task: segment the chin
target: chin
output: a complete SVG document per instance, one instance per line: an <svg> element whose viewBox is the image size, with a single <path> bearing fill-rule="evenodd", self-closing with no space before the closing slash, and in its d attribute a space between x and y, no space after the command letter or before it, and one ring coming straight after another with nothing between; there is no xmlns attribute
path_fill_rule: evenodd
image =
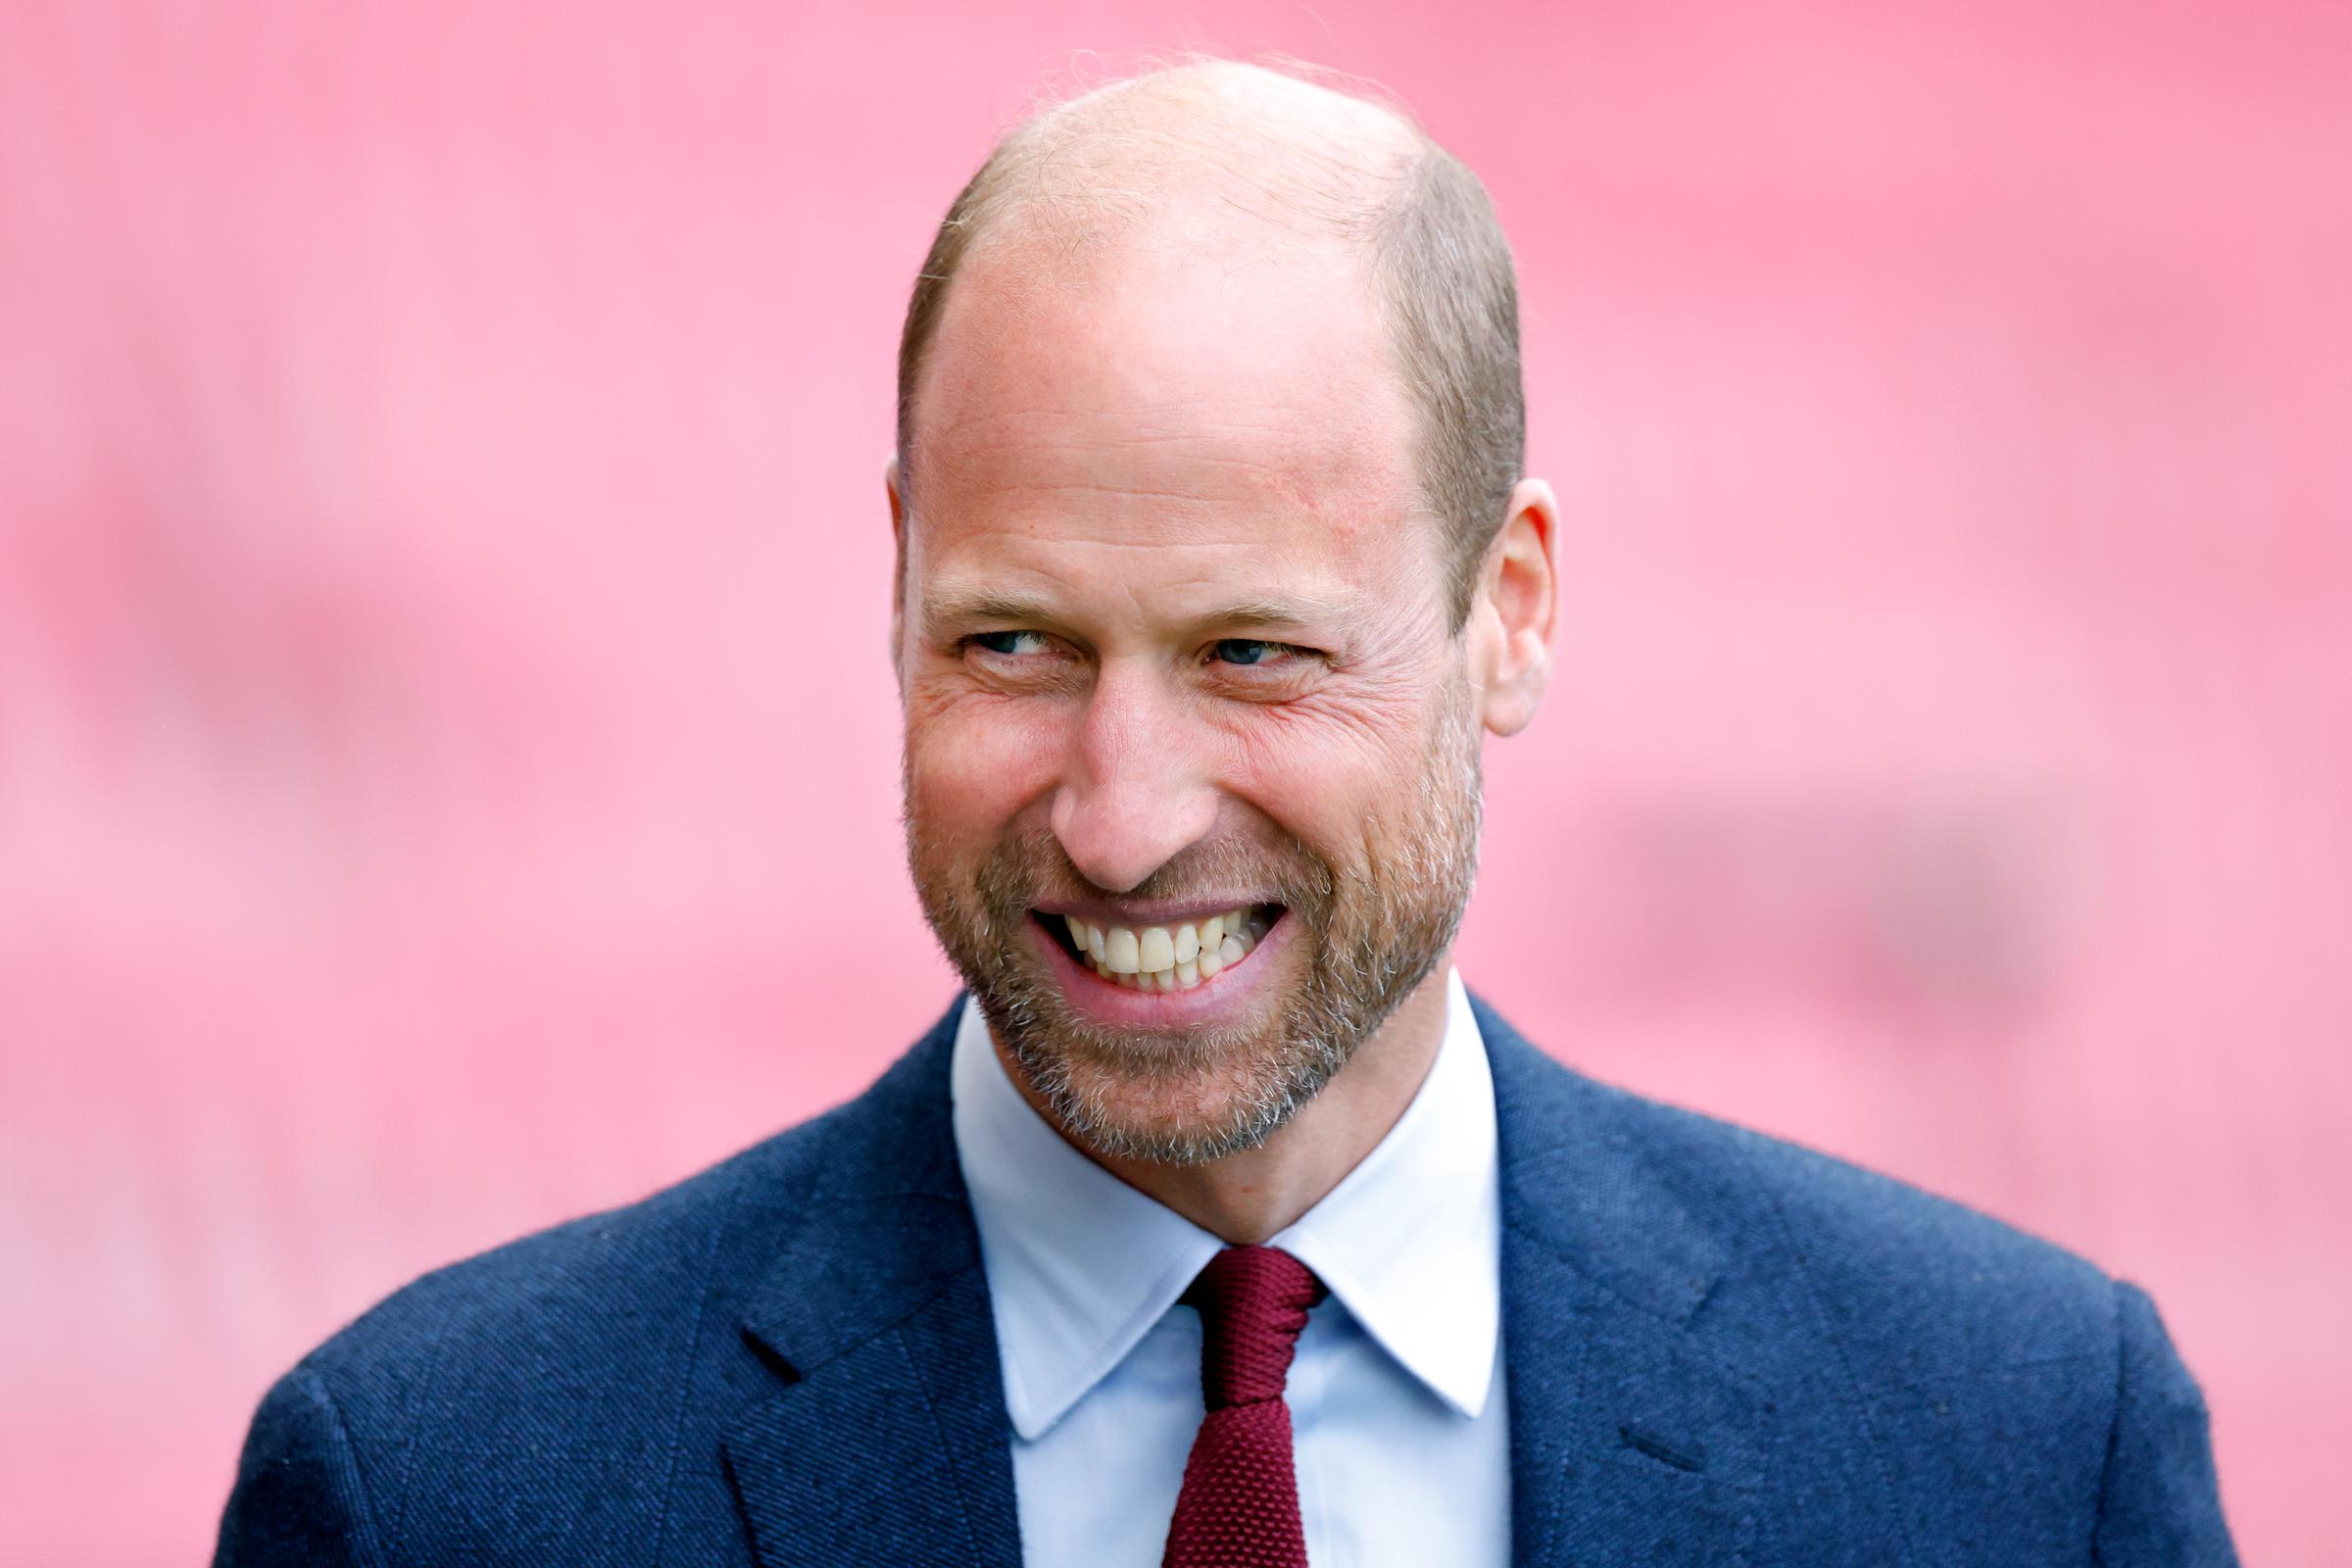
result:
<svg viewBox="0 0 2352 1568"><path fill-rule="evenodd" d="M1033 1042L1027 1052L1016 1048L1016 1057L1067 1137L1099 1155L1162 1164L1199 1165L1260 1147L1320 1090L1334 1068L1320 1053L1298 1054L1259 1048L1245 1064L1231 1049L1186 1062L1106 1062L1088 1054L1055 1054L1038 1062Z"/></svg>
<svg viewBox="0 0 2352 1568"><path fill-rule="evenodd" d="M1065 1135L1098 1157L1169 1166L1201 1166L1262 1146L1281 1123L1268 1124L1240 1106L1215 1116L1174 1116L1143 1106L1131 1115L1079 1102L1055 1105Z"/></svg>

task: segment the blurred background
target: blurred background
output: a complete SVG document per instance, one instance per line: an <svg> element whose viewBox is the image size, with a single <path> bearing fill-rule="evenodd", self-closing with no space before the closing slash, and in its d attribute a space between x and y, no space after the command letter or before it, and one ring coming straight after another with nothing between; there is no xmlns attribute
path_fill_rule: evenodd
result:
<svg viewBox="0 0 2352 1568"><path fill-rule="evenodd" d="M1490 834L1463 972L1547 1049L1595 1075L1818 1145L1992 1211L2150 1286L2211 1400L2226 1502L2253 1564L2350 1562L2352 1107L2352 11L2319 4L1485 3L1116 0L949 5L0 4L0 1562L54 1568L201 1561L256 1398L309 1346L418 1271L564 1216L632 1199L862 1088L951 998L902 868L883 494L898 315L937 217L1038 85L1086 86L1156 48L1289 52L1386 82L1488 180L1521 260L1534 469L1555 480L1567 521L1560 685L1533 733L1489 751Z"/></svg>

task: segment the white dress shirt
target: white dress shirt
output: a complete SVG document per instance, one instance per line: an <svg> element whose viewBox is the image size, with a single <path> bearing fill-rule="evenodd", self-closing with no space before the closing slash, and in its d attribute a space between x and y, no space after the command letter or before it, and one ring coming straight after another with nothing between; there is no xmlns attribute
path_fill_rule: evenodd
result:
<svg viewBox="0 0 2352 1568"><path fill-rule="evenodd" d="M1435 1063L1405 1113L1366 1157L1313 1208L1268 1242L1309 1265L1331 1290L1300 1336L1287 1390L1306 1547L1313 1568L1434 1564L1501 1568L1509 1556L1509 1462L1499 1329L1499 1209L1493 1085L1482 1040L1458 975L1448 974L1446 1026ZM967 1000L953 1047L953 1128L979 1233L1001 1355L1024 1562L1032 1568L1156 1568L1202 1408L1200 1318L1177 1299L1223 1242L1090 1161L1050 1127L1009 1082L977 1005Z"/></svg>

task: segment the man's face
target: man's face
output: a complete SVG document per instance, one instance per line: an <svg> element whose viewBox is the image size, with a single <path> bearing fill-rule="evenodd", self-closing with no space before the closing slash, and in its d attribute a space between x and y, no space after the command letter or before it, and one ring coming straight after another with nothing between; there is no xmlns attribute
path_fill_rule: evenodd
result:
<svg viewBox="0 0 2352 1568"><path fill-rule="evenodd" d="M1446 954L1471 884L1478 827L1477 718L1460 638L1448 634L1439 533L1416 510L1411 414L1387 360L1360 256L1241 253L1228 263L1136 247L1094 259L1079 279L992 255L976 258L955 286L919 393L897 642L905 708L906 808L910 865L927 916L1020 1071L1072 1136L1105 1154L1193 1163L1257 1145L1325 1083Z"/></svg>

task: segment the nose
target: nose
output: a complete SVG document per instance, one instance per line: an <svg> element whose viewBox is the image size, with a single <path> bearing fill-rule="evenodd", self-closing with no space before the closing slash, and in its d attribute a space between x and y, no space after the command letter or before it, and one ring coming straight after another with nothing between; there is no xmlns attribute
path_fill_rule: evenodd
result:
<svg viewBox="0 0 2352 1568"><path fill-rule="evenodd" d="M1113 893L1126 893L1186 848L1209 835L1218 809L1202 736L1171 696L1161 691L1154 672L1106 661L1090 694L1083 717L1070 741L1049 824L1076 868L1097 886Z"/></svg>

